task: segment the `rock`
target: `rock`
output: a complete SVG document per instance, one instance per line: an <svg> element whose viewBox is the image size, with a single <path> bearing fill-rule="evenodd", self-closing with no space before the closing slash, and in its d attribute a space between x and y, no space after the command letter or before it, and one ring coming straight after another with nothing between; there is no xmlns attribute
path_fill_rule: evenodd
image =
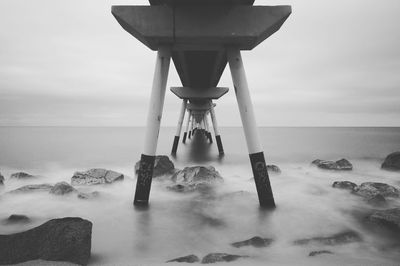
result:
<svg viewBox="0 0 400 266"><path fill-rule="evenodd" d="M320 250L318 251L313 251L309 253L309 256L315 256L323 254L334 254L334 253L328 250Z"/></svg>
<svg viewBox="0 0 400 266"><path fill-rule="evenodd" d="M279 173L277 174L281 173L281 171L279 167L275 165L267 165L267 168L268 172Z"/></svg>
<svg viewBox="0 0 400 266"><path fill-rule="evenodd" d="M333 188L337 188L342 189L353 191L357 188L357 185L355 183L348 181L335 181L332 186Z"/></svg>
<svg viewBox="0 0 400 266"><path fill-rule="evenodd" d="M178 184L168 187L170 189L179 192L191 192L197 190L202 191L207 190L211 188L212 184L223 181L223 179L220 175L215 169L214 167L210 166L206 167L200 166L193 167L185 167L184 169L177 172L170 179Z"/></svg>
<svg viewBox="0 0 400 266"><path fill-rule="evenodd" d="M61 195L67 194L71 193L76 192L78 191L66 182L58 182L60 183L56 183L52 188L51 187L50 194Z"/></svg>
<svg viewBox="0 0 400 266"><path fill-rule="evenodd" d="M124 175L120 173L118 173L114 171L103 169L90 169L90 170L83 172L75 172L71 179L71 184L74 185L89 185L104 184L108 184L112 183L116 181L121 181L124 179Z"/></svg>
<svg viewBox="0 0 400 266"><path fill-rule="evenodd" d="M273 239L266 238L262 238L258 236L256 236L250 239L238 242L232 243L231 245L237 248L239 248L245 246L251 246L259 248L269 246L273 241Z"/></svg>
<svg viewBox="0 0 400 266"><path fill-rule="evenodd" d="M81 265L87 265L90 257L91 249L91 244L92 222L79 218L63 218L61 219L53 219L39 226L24 232L8 235L0 235L0 264L14 264L39 259L53 261L65 261L75 263Z"/></svg>
<svg viewBox="0 0 400 266"><path fill-rule="evenodd" d="M4 177L0 172L0 185L4 185Z"/></svg>
<svg viewBox="0 0 400 266"><path fill-rule="evenodd" d="M240 258L247 257L247 256L234 255L225 253L211 253L202 258L201 264L206 264L220 262L229 262L234 261Z"/></svg>
<svg viewBox="0 0 400 266"><path fill-rule="evenodd" d="M385 206L387 205L387 201L386 200L381 194L378 194L373 196L369 198L367 198L365 199L368 204L379 207Z"/></svg>
<svg viewBox="0 0 400 266"><path fill-rule="evenodd" d="M400 197L400 193L399 190L394 187L384 183L372 182L367 182L363 183L355 189L355 193L358 195L368 199L373 197L379 194L380 195L384 197L393 197L397 198Z"/></svg>
<svg viewBox="0 0 400 266"><path fill-rule="evenodd" d="M175 167L173 163L169 158L168 156L164 155L157 155L155 159L155 162L153 170L153 178L164 175L169 174L173 174L175 171ZM140 165L140 161L138 161L135 165L135 173L138 174Z"/></svg>
<svg viewBox="0 0 400 266"><path fill-rule="evenodd" d="M376 225L392 231L399 232L400 234L400 208L391 208L393 209L379 210L375 211L371 214L366 217L366 221L370 224Z"/></svg>
<svg viewBox="0 0 400 266"><path fill-rule="evenodd" d="M37 192L50 191L53 187L52 185L46 184L35 184L31 185L26 185L14 190L13 190L8 193L22 193L33 192Z"/></svg>
<svg viewBox="0 0 400 266"><path fill-rule="evenodd" d="M361 237L357 232L349 230L350 231L346 231L342 232L326 237L315 237L313 238L296 240L294 243L296 245L304 245L312 243L327 245L340 245L350 243L363 241Z"/></svg>
<svg viewBox="0 0 400 266"><path fill-rule="evenodd" d="M9 177L12 179L28 179L35 178L36 176L23 172L16 172L18 173L14 173Z"/></svg>
<svg viewBox="0 0 400 266"><path fill-rule="evenodd" d="M399 152L395 152L388 155L385 159L381 166L382 169L391 170L395 170L393 171L400 170L400 150Z"/></svg>
<svg viewBox="0 0 400 266"><path fill-rule="evenodd" d="M30 221L29 217L25 216L27 215L15 214L13 214L8 217L8 218L4 220L4 223L8 224L23 223L29 223Z"/></svg>
<svg viewBox="0 0 400 266"><path fill-rule="evenodd" d="M317 159L318 160L315 160L311 163L322 169L333 170L352 170L353 166L352 165L348 160L344 159L339 160L335 162L333 161L329 161Z"/></svg>
<svg viewBox="0 0 400 266"><path fill-rule="evenodd" d="M79 192L77 196L78 198L83 199L91 199L96 198L101 194L97 191L93 191L95 192L87 193Z"/></svg>
<svg viewBox="0 0 400 266"><path fill-rule="evenodd" d="M190 255L182 257L177 258L167 261L167 263L170 262L179 262L192 263L199 262L200 260L197 256L192 254L193 255Z"/></svg>

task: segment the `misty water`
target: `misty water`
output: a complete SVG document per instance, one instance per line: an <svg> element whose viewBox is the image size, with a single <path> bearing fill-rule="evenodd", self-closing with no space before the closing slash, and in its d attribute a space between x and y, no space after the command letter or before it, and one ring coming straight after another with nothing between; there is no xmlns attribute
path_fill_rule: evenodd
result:
<svg viewBox="0 0 400 266"><path fill-rule="evenodd" d="M177 193L167 189L168 181L153 181L149 208L145 210L135 209L132 204L135 182L134 164L140 158L144 136L144 128L0 127L0 172L6 178L4 187L0 191L0 220L14 213L24 214L32 218L32 223L16 225L0 224L0 235L24 231L39 225L50 219L77 215L93 222L91 265L163 265L167 260L195 253L200 258L211 252L221 252L250 256L228 264L236 265L398 265L400 261L400 248L390 248L392 239L380 236L362 225L355 214L357 210L370 208L362 199L342 190L332 188L332 182L340 180L348 180L358 184L370 181L381 182L400 187L400 173L381 170L380 166L386 155L400 149L400 128L260 128L260 134L268 164L276 164L283 170L281 174L269 174L278 209L271 212L259 208L244 136L241 128L220 128L226 156L219 158L216 144L208 144L200 138L179 145L176 159L171 157L177 169L197 165L213 165L225 180L208 195L196 193ZM6 194L11 190L30 183L55 183L61 181L70 182L73 172L87 170L91 168L104 168L123 173L126 180L111 185L79 186L79 191L100 191L100 197L88 200L77 199L76 195L66 196L57 196L44 192L20 194ZM333 246L305 245L301 246L292 244L297 239L331 235L349 229L359 232L363 238L362 242ZM312 167L309 163L317 158L332 160L346 158L352 162L354 170L345 172L333 172ZM229 243L248 239L254 236L273 238L274 242L269 247L261 248L248 247L236 248ZM170 154L175 128L161 128L157 154ZM8 180L11 173L22 171L41 176L37 179L24 181ZM335 253L311 257L307 256L310 251L327 249ZM400 206L400 200L390 200L390 206Z"/></svg>

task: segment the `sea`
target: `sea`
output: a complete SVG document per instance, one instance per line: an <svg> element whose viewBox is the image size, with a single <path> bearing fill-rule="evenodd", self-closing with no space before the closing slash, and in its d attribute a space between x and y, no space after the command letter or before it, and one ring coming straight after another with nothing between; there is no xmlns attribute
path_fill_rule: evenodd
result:
<svg viewBox="0 0 400 266"><path fill-rule="evenodd" d="M149 208L145 210L132 207L136 180L134 166L142 154L145 130L140 127L0 127L0 172L5 178L4 186L0 190L0 220L5 219L12 214L23 214L31 217L32 223L12 225L0 222L0 235L25 231L54 218L69 217L81 217L93 222L91 265L185 265L178 263L165 263L171 259L192 254L201 258L210 253L225 253L248 256L222 265L400 265L400 246L393 245L393 239L385 235L380 235L365 226L357 213L372 207L360 198L346 191L331 187L334 181L351 181L357 184L370 181L387 183L400 189L400 172L383 171L380 166L387 155L400 149L400 128L355 127L260 127L259 132L267 163L277 165L281 170L281 174L269 173L277 208L272 211L262 210L259 206L243 131L241 127L221 127L220 132L225 152L223 157L219 156L216 143L210 144L201 135L191 139L184 144L180 142L176 156L170 158L178 170L188 166L214 166L225 181L215 186L209 198L197 192L189 193L179 193L167 189L169 180L153 180ZM93 168L103 168L113 170L124 174L124 181L108 185L82 186L76 188L85 192L100 191L98 198L83 200L73 195L56 196L45 192L11 194L7 192L27 184L69 182L74 172L87 170ZM295 245L294 240L331 235L346 230L354 230L361 235L363 241L341 245L326 246L317 244ZM353 165L353 171L332 171L320 169L310 164L314 159L337 160L346 157ZM174 127L161 127L156 154L170 155L175 132ZM235 248L231 243L248 239L255 236L273 239L272 245L262 248L249 247ZM33 180L9 180L10 174L21 171L39 176ZM56 262L32 261L20 265L56 265ZM328 250L333 253L316 256L308 256L311 251ZM393 199L389 201L390 207L400 207L400 200Z"/></svg>

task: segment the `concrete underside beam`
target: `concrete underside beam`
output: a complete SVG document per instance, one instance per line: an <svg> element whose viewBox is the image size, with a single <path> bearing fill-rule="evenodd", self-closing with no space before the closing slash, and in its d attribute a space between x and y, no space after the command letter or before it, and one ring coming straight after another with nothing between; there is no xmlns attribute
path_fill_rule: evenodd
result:
<svg viewBox="0 0 400 266"><path fill-rule="evenodd" d="M161 5L165 4L172 5L191 5L195 4L208 5L234 5L238 4L245 5L252 5L254 2L254 0L149 0L150 4L153 5Z"/></svg>
<svg viewBox="0 0 400 266"><path fill-rule="evenodd" d="M224 95L229 91L229 88L223 87L217 87L201 88L181 87L171 87L171 91L178 97L182 99L198 100L217 99L218 99Z"/></svg>

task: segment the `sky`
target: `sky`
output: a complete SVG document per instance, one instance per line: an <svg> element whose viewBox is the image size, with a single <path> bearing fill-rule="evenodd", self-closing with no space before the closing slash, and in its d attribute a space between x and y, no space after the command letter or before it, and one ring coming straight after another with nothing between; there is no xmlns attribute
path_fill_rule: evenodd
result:
<svg viewBox="0 0 400 266"><path fill-rule="evenodd" d="M111 5L147 5L148 1L86 0L0 0L0 126L145 126L156 54L123 30L111 14ZM400 0L394 0L263 0L256 0L255 5L292 5L292 14L279 31L251 51L243 51L242 54L257 120L258 126L400 126L400 15ZM216 112L219 126L240 126L241 122L230 74L227 66L219 84L231 88L228 93L217 101ZM171 60L171 65L162 121L162 126L176 126L181 102L169 89L170 86L181 86L180 81Z"/></svg>

